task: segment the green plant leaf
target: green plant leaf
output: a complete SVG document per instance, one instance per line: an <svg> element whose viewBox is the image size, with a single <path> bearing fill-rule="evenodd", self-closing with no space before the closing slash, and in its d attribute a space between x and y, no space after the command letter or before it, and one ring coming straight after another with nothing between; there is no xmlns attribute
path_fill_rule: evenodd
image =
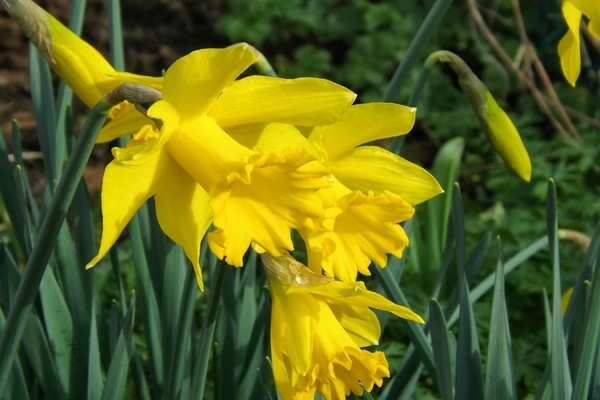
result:
<svg viewBox="0 0 600 400"><path fill-rule="evenodd" d="M115 346L102 393L101 399L105 400L120 399L124 398L126 384L130 360L133 351L133 345L132 340L135 309L135 293L132 293L130 302L117 340Z"/></svg>
<svg viewBox="0 0 600 400"><path fill-rule="evenodd" d="M453 400L452 369L450 363L450 353L449 349L447 327L445 319L439 303L433 298L430 303L429 312L430 317L429 319L431 339L436 369L437 383L441 400Z"/></svg>
<svg viewBox="0 0 600 400"><path fill-rule="evenodd" d="M484 399L483 379L481 367L481 360L478 340L478 336L473 315L472 304L469 293L466 277L458 280L462 282L460 310L459 328L457 350L456 378L455 388L456 399Z"/></svg>
<svg viewBox="0 0 600 400"><path fill-rule="evenodd" d="M87 373L88 375L86 380L87 384L86 399L91 400L100 400L102 395L103 384L101 368L100 351L100 346L98 338L98 331L95 312L95 295L92 298L92 303L90 320L89 345Z"/></svg>
<svg viewBox="0 0 600 400"><path fill-rule="evenodd" d="M425 212L424 227L426 227L424 234L424 242L429 244L427 247L429 264L436 267L440 265L440 260L441 252L445 244L448 220L452 203L452 197L453 185L457 178L462 156L464 149L464 141L460 136L445 143L436 155L431 172L446 192L430 200L423 205Z"/></svg>
<svg viewBox="0 0 600 400"><path fill-rule="evenodd" d="M552 396L556 398L562 398L567 399L571 397L572 391L572 384L563 327L561 297L562 293L561 289L558 238L557 204L556 197L556 190L553 179L549 179L548 186L547 215L546 217L553 272L552 333L550 357L551 380Z"/></svg>
<svg viewBox="0 0 600 400"><path fill-rule="evenodd" d="M57 372L60 379L59 381L65 393L69 393L72 363L73 335L73 327L72 318L62 292L54 275L53 271L50 267L45 273L39 288L39 296L44 318L44 326L46 330Z"/></svg>
<svg viewBox="0 0 600 400"><path fill-rule="evenodd" d="M512 346L505 297L503 259L502 248L500 240L498 238L498 261L496 273L496 281L494 289L490 327L490 333L488 345L487 362L485 385L485 398L493 400L517 399L512 357Z"/></svg>
<svg viewBox="0 0 600 400"><path fill-rule="evenodd" d="M585 327L581 335L577 335L578 332L572 332L577 338L577 342L583 342L578 365L577 365L573 395L573 398L589 398L590 394L593 396L599 392L592 390L590 393L590 383L593 382L594 366L598 364L599 353L598 340L600 336L600 268L598 268L598 243L600 235L597 231L593 239L594 243L589 247L588 252L591 256L590 265L597 266L593 272L593 277L589 300L589 310L587 314L587 319Z"/></svg>
<svg viewBox="0 0 600 400"><path fill-rule="evenodd" d="M60 174L63 159L57 159L56 141L54 137L56 124L56 115L53 86L50 70L46 62L32 43L30 43L29 48L30 75L31 95L32 103L37 124L37 134L44 160L46 178L52 193L53 192Z"/></svg>

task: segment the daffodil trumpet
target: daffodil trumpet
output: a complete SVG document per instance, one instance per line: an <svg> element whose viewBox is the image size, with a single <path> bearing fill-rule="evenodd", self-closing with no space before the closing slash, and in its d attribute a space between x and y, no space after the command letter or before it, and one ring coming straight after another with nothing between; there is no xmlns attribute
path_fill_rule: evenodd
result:
<svg viewBox="0 0 600 400"><path fill-rule="evenodd" d="M387 311L401 318L423 324L422 319L408 308L395 304L376 293L367 290L362 282L342 282L314 272L286 254L280 257L262 256L272 298L272 308L270 334L272 365L276 386L282 399L301 399L312 400L317 392L329 400L342 400L352 393L359 396L383 384L383 379L390 376L389 365L383 352L365 350L364 347L376 345L382 332L378 320L371 308Z"/></svg>

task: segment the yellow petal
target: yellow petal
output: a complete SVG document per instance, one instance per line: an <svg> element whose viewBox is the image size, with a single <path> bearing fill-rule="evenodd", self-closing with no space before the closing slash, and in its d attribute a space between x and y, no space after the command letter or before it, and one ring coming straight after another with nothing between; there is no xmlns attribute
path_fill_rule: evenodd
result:
<svg viewBox="0 0 600 400"><path fill-rule="evenodd" d="M322 146L326 151L330 161L337 159L346 154L359 145L376 140L406 134L414 125L416 112L415 108L389 103L369 103L350 107L340 120L333 124L315 128L309 136L310 140Z"/></svg>
<svg viewBox="0 0 600 400"><path fill-rule="evenodd" d="M286 79L260 76L251 76L235 82L225 89L209 113L223 127L262 122L278 122L304 126L312 126L334 123L354 100L356 96L353 92L328 80L313 78Z"/></svg>
<svg viewBox="0 0 600 400"><path fill-rule="evenodd" d="M355 149L344 157L334 161L330 161L328 165L336 179L352 190L359 190L365 192L371 191L378 192L388 191L399 195L411 205L415 205L435 196L443 191L439 184L431 174L424 169L382 148L371 146L363 146Z"/></svg>
<svg viewBox="0 0 600 400"><path fill-rule="evenodd" d="M170 171L170 162L165 153L155 152L149 155L145 155L138 163L130 163L113 160L105 169L101 196L103 221L101 242L98 253L85 267L90 268L99 262L107 253L134 214L147 199L154 195Z"/></svg>
<svg viewBox="0 0 600 400"><path fill-rule="evenodd" d="M588 25L588 28L590 32L596 39L600 41L600 19L592 21L590 21Z"/></svg>
<svg viewBox="0 0 600 400"><path fill-rule="evenodd" d="M222 49L204 49L195 51L177 60L167 71L164 77L163 99L172 104L184 118L189 118L206 113L222 90L232 83L237 77L255 61L256 57L254 52L246 44L242 44Z"/></svg>
<svg viewBox="0 0 600 400"><path fill-rule="evenodd" d="M119 137L132 134L138 131L142 126L150 124L154 126L154 122L149 118L136 110L135 106L127 101L122 102L111 109L108 117L110 120L101 130L97 139L97 143L102 143L109 142Z"/></svg>
<svg viewBox="0 0 600 400"><path fill-rule="evenodd" d="M226 179L229 174L236 172L242 173L246 164L246 160L250 157L252 151L238 143L217 125L211 117L202 116L195 119L184 121L171 135L167 145L170 153L179 165L209 192L210 192L217 183ZM167 130L168 123L163 124L163 131Z"/></svg>
<svg viewBox="0 0 600 400"><path fill-rule="evenodd" d="M495 149L509 167L519 175L524 180L529 182L531 178L531 162L527 151L516 128L506 113L499 106L489 91L486 91L487 109L488 138Z"/></svg>
<svg viewBox="0 0 600 400"><path fill-rule="evenodd" d="M596 0L565 0L572 3L575 8L576 8L584 14L585 14L588 19L592 21L600 21L600 6Z"/></svg>
<svg viewBox="0 0 600 400"><path fill-rule="evenodd" d="M335 302L339 304L368 307L390 312L399 317L421 323L425 323L422 318L408 308L396 304L375 292L368 291L363 282L358 281L350 284L345 282L334 281L325 285L315 286L310 288L290 287L288 293L292 294L298 292L309 292L314 295L319 295L325 299L330 298L329 302Z"/></svg>
<svg viewBox="0 0 600 400"><path fill-rule="evenodd" d="M378 344L379 338L381 334L381 329L376 315L371 310L358 306L338 305L340 304L330 303L329 306L336 318L358 347L365 347Z"/></svg>
<svg viewBox="0 0 600 400"><path fill-rule="evenodd" d="M580 37L579 30L582 14L570 1L563 1L561 7L563 16L568 26L568 30L560 41L558 47L558 52L563 73L569 83L574 87L579 75L581 66L580 51Z"/></svg>
<svg viewBox="0 0 600 400"><path fill-rule="evenodd" d="M172 161L173 167L168 177L158 189L155 197L157 218L161 228L174 242L182 246L186 255L193 265L200 290L204 289L201 269L199 263L201 241L212 219L212 214L208 202L208 194L184 171Z"/></svg>
<svg viewBox="0 0 600 400"><path fill-rule="evenodd" d="M312 336L314 329L313 325L317 318L316 311L319 307L316 301L309 296L289 296L285 294L287 287L283 286L269 280L269 286L273 299L272 319L271 324L276 326L271 330L272 335L276 337L276 341L275 345L283 345L290 360L297 372L303 375L307 373L311 362L312 350L313 345ZM294 342L294 346L289 345Z"/></svg>
<svg viewBox="0 0 600 400"><path fill-rule="evenodd" d="M257 150L263 152L270 152L277 153L283 151L291 146L298 146L303 147L316 156L319 154L314 145L293 125L278 123L270 123L266 124L255 124L243 125L228 129L227 133L239 143L248 148Z"/></svg>
<svg viewBox="0 0 600 400"><path fill-rule="evenodd" d="M238 266L242 265L245 252L253 241L271 255L278 256L288 250L292 250L291 229L296 229L305 224L307 219L317 217L322 213L322 204L316 194L317 190L330 185L326 177L328 170L311 156L306 150L296 147L291 147L279 154L257 154L248 159L248 165L244 174L232 173L211 192L211 205L215 214L214 224L217 230L209 234L209 244L213 252L220 258L224 258L228 263Z"/></svg>
<svg viewBox="0 0 600 400"><path fill-rule="evenodd" d="M99 52L63 25L51 15L47 14L51 33L52 45L51 53L55 63L50 65L61 78L87 106L91 107L106 94L119 84L109 78L109 74L114 73L114 69Z"/></svg>
<svg viewBox="0 0 600 400"><path fill-rule="evenodd" d="M414 209L400 197L389 192L375 195L371 192L366 195L359 192L351 192L337 201L340 212L334 217L332 230L323 232L319 229L308 233L307 244L309 254L313 252L322 252L321 266L328 275L337 277L346 282L352 282L356 280L358 271L364 275L370 275L368 268L372 260L382 266L387 265L387 254L392 254L399 258L408 243L408 237L399 223L408 219L413 215ZM318 270L318 266L309 265L313 271ZM306 239L306 231L301 231ZM314 255L309 261L315 260Z"/></svg>
<svg viewBox="0 0 600 400"><path fill-rule="evenodd" d="M163 87L163 77L153 77L141 75L134 74L126 72L115 71L107 75L113 79L119 84L124 82L137 84L153 88L161 91Z"/></svg>

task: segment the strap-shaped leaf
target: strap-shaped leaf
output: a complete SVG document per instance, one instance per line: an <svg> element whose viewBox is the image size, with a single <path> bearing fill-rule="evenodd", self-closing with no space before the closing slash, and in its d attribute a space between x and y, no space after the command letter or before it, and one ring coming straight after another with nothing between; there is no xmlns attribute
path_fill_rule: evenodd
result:
<svg viewBox="0 0 600 400"><path fill-rule="evenodd" d="M436 366L437 382L441 400L453 400L452 368L450 362L450 353L448 341L448 333L445 318L438 302L432 298L429 309L430 311L430 331L434 358Z"/></svg>
<svg viewBox="0 0 600 400"><path fill-rule="evenodd" d="M512 346L506 304L504 282L504 266L501 242L498 239L498 260L496 274L496 281L494 290L488 347L485 387L485 398L495 400L516 399L516 390L513 366L512 353Z"/></svg>

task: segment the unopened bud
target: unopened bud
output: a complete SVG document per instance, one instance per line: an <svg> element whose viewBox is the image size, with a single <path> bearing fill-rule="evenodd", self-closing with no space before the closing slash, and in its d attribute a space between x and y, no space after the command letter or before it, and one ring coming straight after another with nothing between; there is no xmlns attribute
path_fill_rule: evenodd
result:
<svg viewBox="0 0 600 400"><path fill-rule="evenodd" d="M531 178L531 161L517 129L508 116L497 103L492 95L485 86L462 59L457 55L448 51L438 51L430 55L426 63L428 66L437 61L447 63L456 74L462 90L480 122L485 134L495 150L509 167L524 180L529 182Z"/></svg>

